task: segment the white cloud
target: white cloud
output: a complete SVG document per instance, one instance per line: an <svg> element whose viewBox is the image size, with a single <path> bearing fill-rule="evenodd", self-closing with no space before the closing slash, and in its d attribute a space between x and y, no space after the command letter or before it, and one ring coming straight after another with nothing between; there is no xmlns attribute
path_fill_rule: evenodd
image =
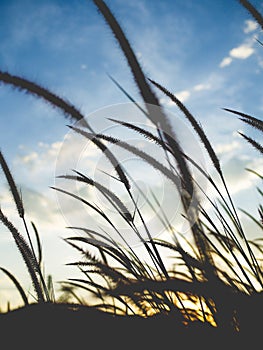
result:
<svg viewBox="0 0 263 350"><path fill-rule="evenodd" d="M23 183L27 184L29 183L39 189L42 188L46 188L53 183L57 157L59 153L60 148L63 143L61 142L55 142L49 145L39 143L37 148L33 150L20 148L21 151L14 161L14 174L17 174L16 177L18 183L23 184Z"/></svg>
<svg viewBox="0 0 263 350"><path fill-rule="evenodd" d="M195 85L193 89L196 91L199 91L208 90L212 87L211 86L210 84L197 84L199 85Z"/></svg>
<svg viewBox="0 0 263 350"><path fill-rule="evenodd" d="M231 64L233 60L231 57L225 57L221 62L219 65L220 69L221 68L225 67Z"/></svg>
<svg viewBox="0 0 263 350"><path fill-rule="evenodd" d="M256 21L250 20L246 20L245 22L245 26L243 30L245 34L246 32L246 34L249 33L250 33L254 31L258 28L258 25Z"/></svg>
<svg viewBox="0 0 263 350"><path fill-rule="evenodd" d="M176 93L175 96L182 102L184 102L189 99L190 95L190 92L187 90L183 90L183 91Z"/></svg>
<svg viewBox="0 0 263 350"><path fill-rule="evenodd" d="M174 94L182 103L186 102L190 97L192 93L197 92L210 90L212 88L212 84L210 82L210 78L209 81L202 83L194 85L196 86L191 87L187 90L183 90L178 92ZM174 106L175 104L172 100L165 97L164 97L160 99L160 101L161 103L168 106ZM213 82L214 84L214 80L212 78Z"/></svg>
<svg viewBox="0 0 263 350"><path fill-rule="evenodd" d="M220 155L228 153L241 147L240 143L237 141L235 140L230 143L224 144L219 144L215 146L215 151L217 155Z"/></svg>
<svg viewBox="0 0 263 350"><path fill-rule="evenodd" d="M223 170L229 186L230 193L233 195L245 190L249 190L250 188L254 188L259 179L252 173L245 170L246 168L251 169L259 173L262 173L263 167L263 162L258 158L253 158L253 159L241 156L234 156L228 160L223 166Z"/></svg>
<svg viewBox="0 0 263 350"><path fill-rule="evenodd" d="M176 97L177 98L183 103L188 100L191 94L190 91L186 90L183 90L179 92L174 94ZM160 101L163 104L169 106L175 106L175 103L169 98L161 98Z"/></svg>
<svg viewBox="0 0 263 350"><path fill-rule="evenodd" d="M26 155L21 157L21 161L24 163L28 163L26 164L34 162L38 157L38 154L36 152L32 152Z"/></svg>
<svg viewBox="0 0 263 350"><path fill-rule="evenodd" d="M254 52L255 51L253 47L252 48L253 42L251 41L247 41L242 44L236 47L232 48L229 52L229 56L226 57L220 62L219 67L222 68L227 66L231 64L234 58L235 59L242 59L242 60L246 59L251 56Z"/></svg>
<svg viewBox="0 0 263 350"><path fill-rule="evenodd" d="M239 59L245 59L249 57L254 53L254 49L250 46L246 44L243 44L237 47L232 49L229 53L231 57Z"/></svg>
<svg viewBox="0 0 263 350"><path fill-rule="evenodd" d="M37 223L41 225L41 227L45 229L45 232L49 232L53 225L55 224L59 227L63 228L64 224L63 220L57 206L56 198L50 189L44 193L44 192L41 193L35 190L28 187L23 187L22 192L23 200L26 212L30 219Z"/></svg>
<svg viewBox="0 0 263 350"><path fill-rule="evenodd" d="M55 176L67 173L73 169L77 169L81 165L79 163L82 159L83 167L89 168L94 165L92 159L98 155L100 151L92 142L87 140L84 138L80 138L78 134L67 133L63 141L59 141L49 144L45 144L41 142L38 143L38 148L31 151L26 149L20 148L22 152L15 160L15 165L19 170L20 178L20 182L24 182L24 177L26 177L26 181L30 180L31 184L35 183L39 184L41 179L46 179L53 180ZM47 186L51 184L47 182Z"/></svg>
<svg viewBox="0 0 263 350"><path fill-rule="evenodd" d="M252 213L257 207L260 200L258 195L257 188L260 184L260 180L257 176L246 170L247 169L252 169L258 173L261 174L263 170L263 162L258 158L253 158L241 155L230 151L230 157L225 162L221 162L221 166L228 189L232 199L236 207L242 207ZM214 192L213 187L205 189L212 201L218 198L218 193ZM222 195L226 195L225 189L223 185L220 181L216 181L217 187ZM204 197L203 202L207 210L211 209L211 205ZM212 174L213 179L216 180L216 176Z"/></svg>

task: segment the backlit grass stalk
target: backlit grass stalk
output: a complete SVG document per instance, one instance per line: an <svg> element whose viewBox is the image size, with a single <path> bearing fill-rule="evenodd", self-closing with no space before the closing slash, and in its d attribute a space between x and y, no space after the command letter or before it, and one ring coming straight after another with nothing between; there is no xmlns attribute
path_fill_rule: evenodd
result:
<svg viewBox="0 0 263 350"><path fill-rule="evenodd" d="M122 29L117 21L104 1L100 0L92 0L104 17L107 23L110 27L120 46L127 60L129 68L130 68L141 95L145 103L148 117L159 130L163 133L164 137L170 145L174 153L182 179L184 188L190 197L192 197L194 191L190 172L184 159L181 155L181 148L173 131L167 116L164 114L157 98L151 89L135 55ZM158 113L156 113L156 106L158 106ZM186 201L187 206L187 198Z"/></svg>
<svg viewBox="0 0 263 350"><path fill-rule="evenodd" d="M104 135L98 135L100 134L95 135L87 132L78 128L70 127L70 128L92 141L96 145L104 152L106 147L100 140L100 139L109 141L118 145L132 152L138 156L146 160L152 165L165 174L170 180L174 182L177 187L180 186L180 180L176 178L174 174L170 170L166 168L160 163L150 156L144 152L122 141L117 140L111 137L108 137ZM145 246L151 256L152 255L151 251L148 247L147 243L143 239L138 231L132 223L128 219L128 223ZM152 246L158 262L162 268L163 272L166 273L163 265L162 260L152 240L150 240ZM115 169L120 169L120 166L116 158L111 155L110 159ZM125 176L126 180L129 186L125 186L128 193L134 204L135 202L132 195L130 191L130 185L128 181L126 174ZM141 217L142 222L147 231L147 229L143 222L143 218ZM151 239L149 232L147 232L149 238ZM124 174L123 169L122 172Z"/></svg>
<svg viewBox="0 0 263 350"><path fill-rule="evenodd" d="M43 293L42 286L38 279L37 275L39 271L39 267L33 254L30 248L22 236L9 220L7 218L3 213L1 209L0 210L0 220L8 229L11 233L19 250L29 272L35 291L37 295L37 300L40 302L44 302L45 298Z"/></svg>
<svg viewBox="0 0 263 350"><path fill-rule="evenodd" d="M112 137L94 132L81 113L76 107L55 94L37 84L20 77L0 71L0 82L40 98L62 111L65 116L81 124L84 129L70 126L72 130L92 141L108 159L118 175L115 179L123 185L133 205L133 211L127 209L122 200L104 186L76 170L74 175L60 175L65 179L82 182L99 190L140 241L147 253L150 263L141 259L109 216L98 205L72 193L56 187L51 188L81 202L107 223L107 229L98 231L83 227L70 227L70 229L79 230L83 235L69 237L65 240L72 248L77 249L85 260L68 264L77 266L83 278L69 279L65 287L81 304L83 300L71 291L76 287L90 293L100 300L96 306L110 312L148 316L155 313L174 314L177 324L184 324L201 318L205 323L211 314L216 325L226 329L236 329L235 313L243 306L239 302L246 300L246 296L258 293L253 282L258 282L262 289L262 271L252 247L263 253L261 243L248 241L245 234L226 184L218 158L203 129L186 107L163 86L151 79L147 79L126 36L118 22L105 2L101 0L92 0L109 26L123 52L145 106L143 109L116 80L110 77L115 84L141 111L155 125L157 136L130 123L111 120L139 133L159 146L165 153L167 164L163 164L152 156L125 142ZM160 215L152 204L150 207L162 224L164 229L171 233L173 243L155 239L133 193L134 182L105 143L108 142L118 146L140 158L167 178L179 192L184 211L182 216L192 229L193 243L176 231L163 210ZM0 162L10 187L19 215L23 220L29 241L29 245L0 209L0 219L11 233L28 269L39 302L48 300L49 296L54 294L52 281L50 277L46 286L40 268L42 257L40 240L36 227L32 224L36 237L38 249L37 259L25 219L22 199L2 154L0 152ZM158 88L174 102L184 114L199 137L224 185L227 195L227 200L212 177L198 164L185 153L180 144L170 122L152 88L151 84ZM220 208L194 179L188 164L193 165L208 181L219 197ZM237 114L244 123L262 132L262 121L242 113L226 109L227 111ZM250 12L257 22L263 28L262 16L248 0L240 0L241 4ZM160 252L161 248L172 251L176 268L167 268ZM215 218L202 206L197 195L197 189L202 192L210 204ZM1 269L15 283L26 305L28 301L19 283L7 270ZM198 310L191 310L184 305L183 296L188 297L187 301L198 300ZM241 134L245 139L262 153L262 146L248 136ZM125 245L120 244L111 237L110 230L114 231ZM137 216L148 238L144 238L135 220ZM99 250L99 257L90 253L90 248ZM259 218L263 221L263 208L259 205ZM153 195L154 201L160 206L158 199ZM245 262L244 266L241 262L242 257ZM181 272L178 267L185 268ZM81 246L88 246L87 250ZM257 221L259 227L263 226ZM99 276L103 282L98 281ZM184 247L185 243L189 251Z"/></svg>
<svg viewBox="0 0 263 350"><path fill-rule="evenodd" d="M19 282L14 275L4 268L2 267L0 267L0 270L5 273L14 284L16 288L21 296L22 299L24 303L24 305L28 305L29 303L27 296L23 288Z"/></svg>
<svg viewBox="0 0 263 350"><path fill-rule="evenodd" d="M91 131L93 130L89 125L80 111L78 111L76 107L55 94L49 90L44 88L37 84L24 78L18 76L12 75L7 72L0 71L0 82L12 86L20 91L24 91L37 97L42 99L46 102L50 103L54 107L58 108L63 112L65 116L75 121L80 123L82 126L87 128Z"/></svg>
<svg viewBox="0 0 263 350"><path fill-rule="evenodd" d="M182 151L180 145L167 117L164 112L157 98L149 85L131 46L118 22L104 1L100 0L93 0L93 1L102 14L117 40L127 60L129 68L130 68L136 84L145 103L148 117L156 127L170 146L179 169L182 188L179 192L181 196L182 204L190 222L192 232L201 257L207 263L205 264L211 265L210 271L214 270L212 266L213 264L213 260L206 246L206 243L200 235L198 231L201 229L197 224L196 218L199 213L194 209L198 202L192 180L191 174L185 159L182 155ZM156 105L158 108L158 113L156 113Z"/></svg>
<svg viewBox="0 0 263 350"><path fill-rule="evenodd" d="M10 190L12 194L18 213L23 222L28 239L31 253L32 257L28 260L33 264L34 264L34 268L38 274L40 278L47 300L49 300L49 295L40 266L37 260L35 252L28 228L25 218L25 212L22 199L19 193L16 185L10 170L6 161L1 151L0 153L0 164L7 180L9 185ZM23 256L24 260L28 252L28 248L27 251L23 253L25 255ZM36 235L38 234L34 225L33 226ZM23 250L23 245L20 245L20 251ZM39 251L40 249L40 245L38 245ZM7 222L5 220L5 225Z"/></svg>

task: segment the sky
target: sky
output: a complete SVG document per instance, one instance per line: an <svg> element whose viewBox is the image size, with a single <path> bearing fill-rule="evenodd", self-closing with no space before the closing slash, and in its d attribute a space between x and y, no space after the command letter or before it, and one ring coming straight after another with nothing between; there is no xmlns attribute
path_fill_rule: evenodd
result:
<svg viewBox="0 0 263 350"><path fill-rule="evenodd" d="M238 206L255 214L260 198L255 188L259 183L257 177L245 170L246 167L262 173L263 163L258 154L237 134L239 130L259 140L260 135L240 122L236 116L226 112L223 108L234 109L261 118L263 113L263 101L261 86L263 67L263 49L256 39L263 41L261 30L247 11L235 0L168 0L162 1L136 0L129 2L118 0L107 0L109 5L128 37L147 77L159 82L178 97L200 122L218 155L232 195ZM0 69L35 82L57 94L76 106L97 132L110 132L117 136L124 135L135 144L144 142L139 136L125 132L106 119L110 117L131 122L139 121L142 126L150 127L146 121L129 109L127 97L114 85L109 75L116 79L136 101L142 102L124 57L111 32L91 1L77 0L37 0L0 0ZM101 180L101 168L109 166L96 147L80 139L68 126L74 124L60 112L40 99L0 84L0 148L8 163L23 197L28 222L33 221L38 228L43 246L46 273L52 275L56 282L76 277L74 269L65 265L79 256L62 240L72 233L65 227L84 225L94 219L75 204L49 187L57 185L56 176L70 173L71 169L81 169ZM7 268L27 285L28 279L26 270L9 232L1 225L0 232L0 266ZM155 89L161 103L170 114L175 126L190 149L210 169L202 149L180 112L165 96ZM148 193L150 186L162 181L162 199L166 209L171 206L169 185L156 174L147 179L147 168L120 152L119 156L133 169L141 170L134 175ZM1 209L23 232L4 177L1 172L0 183L0 199ZM10 300L12 305L17 303L17 293L5 276L0 275L0 305ZM250 222L244 217L244 222L251 237L255 235ZM263 12L263 1L253 0L253 4L259 11ZM68 182L59 182L69 191L76 189ZM118 191L113 181L108 180L106 185ZM102 201L89 191L90 199ZM154 217L148 219L155 228ZM158 150L149 149L153 154Z"/></svg>

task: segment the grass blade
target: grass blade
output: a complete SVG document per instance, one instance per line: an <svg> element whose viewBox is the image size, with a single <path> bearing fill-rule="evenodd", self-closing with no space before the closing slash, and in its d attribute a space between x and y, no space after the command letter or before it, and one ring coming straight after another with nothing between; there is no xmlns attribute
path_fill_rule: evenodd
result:
<svg viewBox="0 0 263 350"><path fill-rule="evenodd" d="M24 91L40 98L48 102L53 106L58 108L63 111L64 115L74 120L81 123L82 126L87 127L91 132L92 130L89 125L86 121L83 115L77 110L75 106L64 100L60 97L51 92L35 83L23 78L13 75L9 74L8 72L4 72L0 71L0 81L5 84L11 85L19 90Z"/></svg>
<svg viewBox="0 0 263 350"><path fill-rule="evenodd" d="M4 157L1 151L0 152L0 164L7 180L17 209L18 213L21 218L24 218L24 208L23 204L22 199L19 193L12 175L10 170Z"/></svg>
<svg viewBox="0 0 263 350"><path fill-rule="evenodd" d="M263 154L263 146L258 143L258 142L251 138L247 136L240 132L238 133L247 141L257 150L262 154Z"/></svg>
<svg viewBox="0 0 263 350"><path fill-rule="evenodd" d="M2 267L0 267L0 270L4 272L11 280L14 284L18 291L24 303L24 305L28 305L29 304L28 299L24 290L19 282L15 277L14 275L9 272L9 271Z"/></svg>
<svg viewBox="0 0 263 350"><path fill-rule="evenodd" d="M8 229L11 233L20 252L22 256L30 275L34 288L36 292L37 296L39 302L43 302L45 301L41 285L38 280L37 273L39 272L39 268L35 259L28 245L22 236L9 220L7 218L3 213L1 209L0 210L0 219L2 222Z"/></svg>

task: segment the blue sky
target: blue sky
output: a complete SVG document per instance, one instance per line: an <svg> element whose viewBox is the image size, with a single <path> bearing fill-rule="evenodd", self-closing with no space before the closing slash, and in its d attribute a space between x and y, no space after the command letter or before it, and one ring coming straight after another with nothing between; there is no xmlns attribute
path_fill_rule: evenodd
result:
<svg viewBox="0 0 263 350"><path fill-rule="evenodd" d="M241 130L254 137L260 137L240 122L235 116L225 112L221 108L231 108L259 117L263 115L263 101L261 86L263 66L263 49L255 39L263 40L261 31L246 10L236 0L184 0L162 1L136 0L129 2L118 0L108 0L108 4L124 29L147 76L162 84L182 101L201 123L217 152L220 159L232 192L239 206L256 211L259 198L255 190L257 179L243 169L248 166L261 172L263 164L258 155L236 133ZM68 1L0 0L1 27L0 32L0 69L29 79L51 90L77 106L99 132L104 129L103 118L96 119L96 111L127 102L127 98L114 85L107 74L112 75L136 100L141 101L125 60L111 33L91 1L78 0ZM64 228L68 224L62 219L65 212L73 214L74 210L70 208L62 208L54 193L49 187L54 184L54 177L57 173L58 156L65 136L69 131L66 125L70 123L61 113L36 98L14 90L7 86L0 85L0 119L1 123L0 146L22 191L29 217L38 226L43 242L47 273L52 273L56 281L70 276L74 277L74 271L64 266L74 255L61 239L69 234ZM0 238L0 265L16 272L21 279L26 278L18 253L5 229L1 227ZM1 181L1 207L12 219L16 220L3 175ZM157 92L163 105L180 118L180 114L167 98ZM64 150L63 166L74 164L74 151ZM2 292L2 299L16 300L2 275L0 279L6 287L6 292ZM263 1L254 0L253 4L262 12ZM90 152L91 158L97 153Z"/></svg>

